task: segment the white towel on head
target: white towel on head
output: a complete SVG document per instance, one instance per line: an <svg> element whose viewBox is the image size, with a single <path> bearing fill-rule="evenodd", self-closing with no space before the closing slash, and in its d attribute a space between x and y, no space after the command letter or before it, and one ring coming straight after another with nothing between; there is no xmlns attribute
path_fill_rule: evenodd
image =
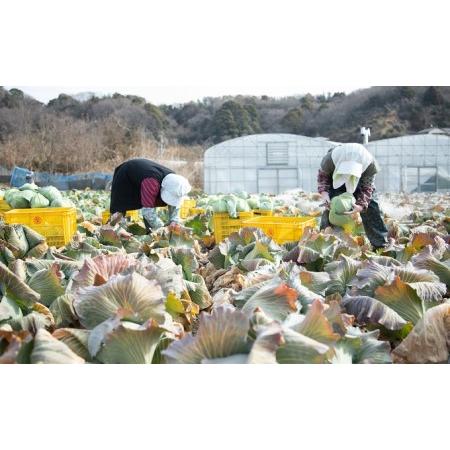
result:
<svg viewBox="0 0 450 450"><path fill-rule="evenodd" d="M336 189L345 184L347 192L354 193L358 184L360 178L362 174L373 161L373 157L367 149L363 145L355 143L341 145L333 149L331 156L335 166L335 169L333 175L333 188Z"/></svg>

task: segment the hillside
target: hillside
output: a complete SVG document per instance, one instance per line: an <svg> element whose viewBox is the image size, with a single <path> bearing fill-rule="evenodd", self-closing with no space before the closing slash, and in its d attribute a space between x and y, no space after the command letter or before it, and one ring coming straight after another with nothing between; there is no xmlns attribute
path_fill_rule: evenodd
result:
<svg viewBox="0 0 450 450"><path fill-rule="evenodd" d="M372 140L416 132L429 126L450 127L450 87L374 87L356 91L348 95L337 93L318 96L306 95L281 98L238 96L232 97L206 98L201 101L177 105L153 105L141 97L118 94L101 98L90 95L73 97L62 94L45 105L15 89L7 90L0 87L0 153L4 165L22 164L35 169L62 172L84 171L88 169L111 168L119 161L136 155L159 156L166 150L168 158L199 159L203 150L213 143L243 135L255 133L285 132L313 136L323 136L336 141L360 141L359 130L361 126L371 127Z"/></svg>

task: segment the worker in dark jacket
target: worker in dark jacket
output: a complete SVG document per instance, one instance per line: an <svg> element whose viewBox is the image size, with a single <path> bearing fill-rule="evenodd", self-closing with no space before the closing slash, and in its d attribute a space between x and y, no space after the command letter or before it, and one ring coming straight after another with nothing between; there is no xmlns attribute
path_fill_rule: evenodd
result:
<svg viewBox="0 0 450 450"><path fill-rule="evenodd" d="M158 217L155 207L169 206L169 224L173 227L179 226L180 222L179 215L180 207L184 197L190 192L191 188L188 180L182 176L176 174L170 169L148 159L139 158L129 160L116 167L113 177L111 189L111 201L110 206L111 218L110 223L115 224L125 216L126 211L141 209L145 224L148 230L160 228L165 225Z"/></svg>
<svg viewBox="0 0 450 450"><path fill-rule="evenodd" d="M318 190L324 201L326 209L323 214L320 227L323 229L330 225L329 218L330 199L346 192L352 193L356 200L354 209L346 214L360 213L362 222L367 236L375 250L387 246L387 230L381 215L380 209L375 196L375 176L378 170L377 163L369 151L362 144L344 144L331 149L322 160L318 175Z"/></svg>

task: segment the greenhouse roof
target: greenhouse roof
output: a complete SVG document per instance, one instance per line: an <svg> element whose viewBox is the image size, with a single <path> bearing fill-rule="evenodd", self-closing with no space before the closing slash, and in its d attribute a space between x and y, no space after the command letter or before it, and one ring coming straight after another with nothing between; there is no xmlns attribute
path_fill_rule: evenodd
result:
<svg viewBox="0 0 450 450"><path fill-rule="evenodd" d="M330 144L331 146L341 144L336 142L330 141L325 138L321 137L318 138L286 133L268 133L264 134L255 134L243 136L238 137L221 142L211 146L208 150L212 149L216 147L226 145L224 146L243 145L250 145L269 141L273 142L278 141L283 141L296 142L301 141L313 143L319 143Z"/></svg>
<svg viewBox="0 0 450 450"><path fill-rule="evenodd" d="M432 127L420 131L416 134L441 134L450 135L450 128L440 128Z"/></svg>

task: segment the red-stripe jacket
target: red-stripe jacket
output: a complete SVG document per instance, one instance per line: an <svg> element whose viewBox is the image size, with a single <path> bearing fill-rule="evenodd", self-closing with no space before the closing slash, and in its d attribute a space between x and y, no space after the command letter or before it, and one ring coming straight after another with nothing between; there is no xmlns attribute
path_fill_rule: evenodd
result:
<svg viewBox="0 0 450 450"><path fill-rule="evenodd" d="M152 208L166 205L162 200L160 196L161 186L158 180L154 178L145 178L141 183L141 199L142 207L148 208Z"/></svg>

